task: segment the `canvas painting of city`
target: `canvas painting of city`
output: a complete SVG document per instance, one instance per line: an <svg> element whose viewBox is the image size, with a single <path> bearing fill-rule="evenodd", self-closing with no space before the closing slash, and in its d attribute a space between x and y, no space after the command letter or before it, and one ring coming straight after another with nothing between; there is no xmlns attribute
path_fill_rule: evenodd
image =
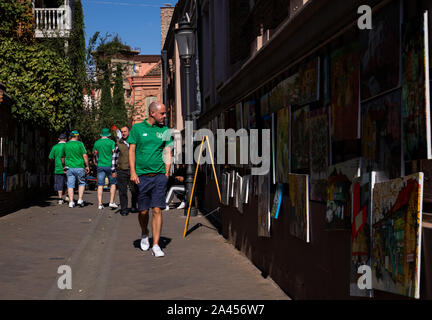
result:
<svg viewBox="0 0 432 320"><path fill-rule="evenodd" d="M320 108L309 112L310 143L309 147L310 153L310 180L311 185L310 192L311 192L310 196L311 200L326 202L327 184L327 170L329 163L329 121L328 108Z"/></svg>
<svg viewBox="0 0 432 320"><path fill-rule="evenodd" d="M330 88L331 102L331 141L337 141L352 140L360 138L359 95L359 66L360 62L359 51L359 46L356 42L333 52L331 56L331 68L330 72L331 82Z"/></svg>
<svg viewBox="0 0 432 320"><path fill-rule="evenodd" d="M428 32L428 16L427 12L420 18L411 20L403 24L402 47L402 113L404 145L404 157L405 161L428 159L432 159L431 148L430 104L429 81L429 64Z"/></svg>
<svg viewBox="0 0 432 320"><path fill-rule="evenodd" d="M310 228L309 205L309 176L302 174L289 174L289 222L289 233L294 236L306 242L310 242Z"/></svg>
<svg viewBox="0 0 432 320"><path fill-rule="evenodd" d="M291 135L291 157L292 155L291 164L291 170L294 171L294 170L307 169L309 166L309 127L308 120L309 106L305 106L297 110L292 113L292 117L291 128L292 128Z"/></svg>
<svg viewBox="0 0 432 320"><path fill-rule="evenodd" d="M361 158L357 158L328 167L328 181L327 198L326 219L327 229L331 230L340 229L351 229L351 186L354 179L355 178L360 176L361 168Z"/></svg>
<svg viewBox="0 0 432 320"><path fill-rule="evenodd" d="M352 205L351 224L352 237L351 238L351 250L350 273L350 296L357 296L372 297L372 290L368 289L360 289L358 285L358 281L362 273L357 272L362 265L371 266L371 230L373 185L375 184L376 172L371 172L365 174L358 178L354 178L351 190L351 201Z"/></svg>
<svg viewBox="0 0 432 320"><path fill-rule="evenodd" d="M402 157L401 114L401 91L398 90L362 104L361 110L362 118L362 137L361 141L362 147L362 156L364 160L363 166L363 170L367 172L374 170L385 171L389 179L400 177L402 173L402 166L404 165Z"/></svg>
<svg viewBox="0 0 432 320"><path fill-rule="evenodd" d="M319 100L320 80L320 57L317 57L301 65L299 69L299 104L303 105L311 103Z"/></svg>
<svg viewBox="0 0 432 320"><path fill-rule="evenodd" d="M271 224L270 213L270 178L269 174L265 174L267 175L262 175L258 176L258 237L270 237L270 228Z"/></svg>
<svg viewBox="0 0 432 320"><path fill-rule="evenodd" d="M372 277L373 288L418 299L420 295L420 269L422 218L423 186L424 177L422 172L384 182L375 184L373 194L372 227Z"/></svg>
<svg viewBox="0 0 432 320"><path fill-rule="evenodd" d="M365 100L394 88L398 86L400 82L400 39L401 29L400 16L401 14L400 1L396 0L389 4L384 11L382 10L373 15L373 28L359 33L361 49L361 101Z"/></svg>

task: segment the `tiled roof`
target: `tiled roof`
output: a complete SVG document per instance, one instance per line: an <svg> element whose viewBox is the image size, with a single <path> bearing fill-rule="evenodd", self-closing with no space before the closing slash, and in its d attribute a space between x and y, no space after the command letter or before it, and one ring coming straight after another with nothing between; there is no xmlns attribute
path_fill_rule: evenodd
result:
<svg viewBox="0 0 432 320"><path fill-rule="evenodd" d="M162 73L162 66L160 61L156 66L155 66L148 72L147 72L146 76L160 76Z"/></svg>

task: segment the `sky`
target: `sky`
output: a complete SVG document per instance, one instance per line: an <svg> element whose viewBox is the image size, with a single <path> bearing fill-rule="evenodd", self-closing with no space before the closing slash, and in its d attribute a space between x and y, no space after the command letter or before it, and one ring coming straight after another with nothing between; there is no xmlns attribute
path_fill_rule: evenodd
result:
<svg viewBox="0 0 432 320"><path fill-rule="evenodd" d="M89 40L95 32L99 31L102 37L107 33L114 35L118 34L122 42L134 49L140 50L140 54L160 54L161 48L160 9L166 4L170 4L174 7L178 0L81 0L84 15L86 46Z"/></svg>

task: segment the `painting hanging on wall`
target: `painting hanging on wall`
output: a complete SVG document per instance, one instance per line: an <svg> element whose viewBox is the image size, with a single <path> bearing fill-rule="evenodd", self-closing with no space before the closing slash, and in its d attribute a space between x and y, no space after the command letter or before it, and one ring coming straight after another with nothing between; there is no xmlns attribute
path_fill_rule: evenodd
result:
<svg viewBox="0 0 432 320"><path fill-rule="evenodd" d="M431 148L430 117L429 69L428 24L428 17L427 10L421 18L411 20L403 24L402 47L402 112L404 147L404 157L405 161L428 159L432 159Z"/></svg>
<svg viewBox="0 0 432 320"><path fill-rule="evenodd" d="M248 111L249 109L249 128L251 129L255 129L257 128L256 113L256 107L255 100L251 100L248 104L249 106Z"/></svg>
<svg viewBox="0 0 432 320"><path fill-rule="evenodd" d="M309 118L310 148L309 146L310 154L310 185L311 183L310 192L311 192L310 196L311 200L325 202L327 193L327 170L329 163L329 119L328 108L324 107L325 108L316 109L309 112Z"/></svg>
<svg viewBox="0 0 432 320"><path fill-rule="evenodd" d="M234 206L238 209L240 213L243 213L243 203L241 198L242 186L243 180L241 176L237 173L236 173L235 192L234 202Z"/></svg>
<svg viewBox="0 0 432 320"><path fill-rule="evenodd" d="M260 100L260 106L261 116L264 116L268 114L269 112L269 94L267 93L263 95Z"/></svg>
<svg viewBox="0 0 432 320"><path fill-rule="evenodd" d="M360 138L359 93L359 68L360 60L358 43L354 43L332 53L331 58L331 87L331 141L355 140Z"/></svg>
<svg viewBox="0 0 432 320"><path fill-rule="evenodd" d="M274 196L273 203L271 211L271 217L275 219L278 219L281 205L282 201L283 193L283 183L278 183L276 189L275 195Z"/></svg>
<svg viewBox="0 0 432 320"><path fill-rule="evenodd" d="M300 89L299 84L299 73L295 73L287 78L283 81L282 80L282 85L283 97L284 105L295 105L299 104L299 93Z"/></svg>
<svg viewBox="0 0 432 320"><path fill-rule="evenodd" d="M373 288L384 291L419 299L420 295L420 268L421 246L422 216L423 188L423 173L418 173L384 182L375 184L373 192L372 233L372 280Z"/></svg>
<svg viewBox="0 0 432 320"><path fill-rule="evenodd" d="M326 219L327 229L331 230L340 229L351 229L351 193L350 191L353 180L361 175L361 158L357 158L351 160L333 165L328 167L328 181L327 198Z"/></svg>
<svg viewBox="0 0 432 320"><path fill-rule="evenodd" d="M299 104L303 105L312 103L319 100L320 80L320 72L319 74L320 66L320 56L302 64L299 69Z"/></svg>
<svg viewBox="0 0 432 320"><path fill-rule="evenodd" d="M292 113L291 130L291 166L291 170L296 170L307 169L309 166L309 127L308 120L309 106L305 106L297 110Z"/></svg>
<svg viewBox="0 0 432 320"><path fill-rule="evenodd" d="M246 204L248 204L249 200L250 180L251 175L247 175L243 177L242 187L241 194L241 201Z"/></svg>
<svg viewBox="0 0 432 320"><path fill-rule="evenodd" d="M400 177L404 173L402 169L404 165L402 153L401 118L401 89L362 104L361 110L362 118L362 137L361 141L362 147L363 165L362 172L368 172L373 170L386 171L388 179Z"/></svg>
<svg viewBox="0 0 432 320"><path fill-rule="evenodd" d="M270 237L271 220L270 215L270 174L260 175L258 177L258 237Z"/></svg>
<svg viewBox="0 0 432 320"><path fill-rule="evenodd" d="M289 231L291 235L310 243L310 228L309 205L309 176L302 174L289 174L289 219Z"/></svg>
<svg viewBox="0 0 432 320"><path fill-rule="evenodd" d="M371 231L372 226L371 222L372 216L372 196L373 186L375 182L376 172L371 172L365 174L358 178L354 178L351 190L351 201L352 205L351 224L351 229L352 233L351 240L350 282L350 296L373 297L373 291L370 289L360 289L358 285L358 281L362 274L357 272L362 265L371 266Z"/></svg>
<svg viewBox="0 0 432 320"><path fill-rule="evenodd" d="M288 174L290 171L290 113L290 105L277 112L277 128L276 132L277 136L276 147L276 181L282 183L288 183Z"/></svg>
<svg viewBox="0 0 432 320"><path fill-rule="evenodd" d="M398 86L400 82L400 48L401 20L400 18L401 12L400 2L398 0L391 3L373 15L373 28L369 30L360 31L361 61L361 101L365 100L385 92Z"/></svg>
<svg viewBox="0 0 432 320"><path fill-rule="evenodd" d="M284 100L282 83L277 83L279 84L275 86L271 92L271 96L269 104L269 111L272 113L276 112L281 108L284 106Z"/></svg>

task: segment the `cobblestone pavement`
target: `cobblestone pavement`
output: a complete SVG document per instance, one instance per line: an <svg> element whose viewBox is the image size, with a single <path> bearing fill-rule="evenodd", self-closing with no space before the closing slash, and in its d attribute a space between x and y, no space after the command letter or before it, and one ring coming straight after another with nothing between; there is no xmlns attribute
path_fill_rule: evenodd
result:
<svg viewBox="0 0 432 320"><path fill-rule="evenodd" d="M144 252L139 249L140 230L136 213L123 217L117 211L106 208L101 212L97 210L96 192L86 191L84 198L87 203L85 207L68 208L66 204L60 205L52 198L29 207L0 218L0 299L142 299L149 300L184 299L235 300L239 299L262 300L289 300L288 296L270 279L264 279L250 261L224 239L203 216L190 217L189 228L202 224L183 239L185 219L182 210L171 210L163 213L162 242L166 256L162 258L154 258L149 251ZM61 275L57 273L59 265L69 265L72 270L72 290L60 290L57 285L57 281ZM109 195L105 191L103 199L108 200Z"/></svg>

